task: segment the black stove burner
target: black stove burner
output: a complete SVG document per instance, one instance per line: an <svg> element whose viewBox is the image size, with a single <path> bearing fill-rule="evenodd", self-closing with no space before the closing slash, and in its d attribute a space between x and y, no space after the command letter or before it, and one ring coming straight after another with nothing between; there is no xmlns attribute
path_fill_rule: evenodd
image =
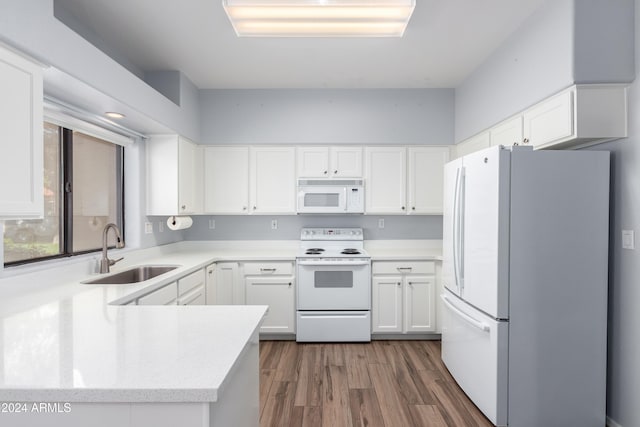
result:
<svg viewBox="0 0 640 427"><path fill-rule="evenodd" d="M323 251L324 253L324 249L320 248L310 248L306 250L305 254L310 255L318 255L322 254Z"/></svg>
<svg viewBox="0 0 640 427"><path fill-rule="evenodd" d="M341 254L350 255L357 255L362 253L357 249L349 248L345 248L341 253Z"/></svg>

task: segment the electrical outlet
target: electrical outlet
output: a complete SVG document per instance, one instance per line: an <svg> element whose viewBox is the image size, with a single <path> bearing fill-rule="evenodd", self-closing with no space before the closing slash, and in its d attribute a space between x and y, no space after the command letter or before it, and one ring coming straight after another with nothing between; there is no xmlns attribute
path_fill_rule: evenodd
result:
<svg viewBox="0 0 640 427"><path fill-rule="evenodd" d="M216 225L215 227L215 219L209 219L209 229L215 229Z"/></svg>
<svg viewBox="0 0 640 427"><path fill-rule="evenodd" d="M382 218L378 220L378 228L383 229L385 228L385 220Z"/></svg>
<svg viewBox="0 0 640 427"><path fill-rule="evenodd" d="M271 228L272 230L276 230L278 227L278 221L275 219L274 218L271 222Z"/></svg>
<svg viewBox="0 0 640 427"><path fill-rule="evenodd" d="M158 228L159 232L163 232L164 230L164 223L163 221L159 221L158 226Z"/></svg>
<svg viewBox="0 0 640 427"><path fill-rule="evenodd" d="M152 234L153 232L153 224L150 222L146 222L144 223L145 229L145 234Z"/></svg>
<svg viewBox="0 0 640 427"><path fill-rule="evenodd" d="M633 250L635 249L634 232L633 230L622 230L622 248L625 249L629 249Z"/></svg>

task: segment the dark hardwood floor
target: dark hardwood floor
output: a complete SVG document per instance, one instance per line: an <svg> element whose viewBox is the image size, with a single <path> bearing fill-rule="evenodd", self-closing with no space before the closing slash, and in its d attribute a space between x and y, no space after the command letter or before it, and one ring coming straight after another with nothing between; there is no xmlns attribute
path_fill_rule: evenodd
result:
<svg viewBox="0 0 640 427"><path fill-rule="evenodd" d="M260 347L260 427L314 426L339 427L346 426L391 427L446 426L483 427L492 425L462 392L440 361L440 341L376 341L364 344L301 344L291 341L262 341Z"/></svg>

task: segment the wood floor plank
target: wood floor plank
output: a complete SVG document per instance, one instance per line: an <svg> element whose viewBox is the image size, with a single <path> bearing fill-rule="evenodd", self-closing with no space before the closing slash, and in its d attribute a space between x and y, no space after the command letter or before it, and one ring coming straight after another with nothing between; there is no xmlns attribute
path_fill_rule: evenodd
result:
<svg viewBox="0 0 640 427"><path fill-rule="evenodd" d="M349 392L350 402L350 406L352 421L354 427L385 427L380 407L378 401L378 397L373 389L351 389Z"/></svg>
<svg viewBox="0 0 640 427"><path fill-rule="evenodd" d="M264 427L278 427L289 426L294 407L293 402L295 394L295 384L291 382L279 381L275 381L272 385L266 403L265 401L264 409L260 417L260 425Z"/></svg>
<svg viewBox="0 0 640 427"><path fill-rule="evenodd" d="M349 400L348 383L347 381L346 368L342 366L329 365L325 367L325 374L323 380L323 386L322 423L322 427L352 427Z"/></svg>
<svg viewBox="0 0 640 427"><path fill-rule="evenodd" d="M322 426L322 407L317 406L315 407L304 407L303 420L302 427L315 427Z"/></svg>
<svg viewBox="0 0 640 427"><path fill-rule="evenodd" d="M295 403L296 406L314 407L322 405L322 387L324 371L323 368L323 357L322 346L305 344L301 352L299 352L301 359L299 364L300 368L296 390Z"/></svg>
<svg viewBox="0 0 640 427"><path fill-rule="evenodd" d="M409 419L407 406L402 395L398 389L391 366L383 364L369 364L369 374L380 405L381 413L386 426L407 426L411 425Z"/></svg>
<svg viewBox="0 0 640 427"><path fill-rule="evenodd" d="M272 386L275 375L275 370L271 369L260 369L259 387L260 405L260 412L264 411L264 406L267 400L271 386Z"/></svg>
<svg viewBox="0 0 640 427"><path fill-rule="evenodd" d="M437 406L433 405L410 405L409 410L412 422L411 426L432 427L448 427L448 425L442 416Z"/></svg>
<svg viewBox="0 0 640 427"><path fill-rule="evenodd" d="M433 390L434 396L438 402L438 406L447 425L458 426L476 427L478 425L460 399L465 395L460 391L452 386L449 382L441 380L436 380L433 384Z"/></svg>
<svg viewBox="0 0 640 427"><path fill-rule="evenodd" d="M348 384L350 389L355 389L372 388L367 367L368 366L366 353L362 344L346 344L344 347L344 355L347 371Z"/></svg>
<svg viewBox="0 0 640 427"><path fill-rule="evenodd" d="M303 346L299 346L295 341L284 341L277 369L275 380L278 381L297 381L300 359L298 353L302 350Z"/></svg>

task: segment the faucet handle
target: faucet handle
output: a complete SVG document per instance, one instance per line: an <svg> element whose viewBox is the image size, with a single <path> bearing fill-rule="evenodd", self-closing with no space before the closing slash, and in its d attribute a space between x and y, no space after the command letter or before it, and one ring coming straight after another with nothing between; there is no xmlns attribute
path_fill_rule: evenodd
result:
<svg viewBox="0 0 640 427"><path fill-rule="evenodd" d="M124 257L120 257L120 258L113 260L115 259L109 259L109 265L111 266L124 259Z"/></svg>

